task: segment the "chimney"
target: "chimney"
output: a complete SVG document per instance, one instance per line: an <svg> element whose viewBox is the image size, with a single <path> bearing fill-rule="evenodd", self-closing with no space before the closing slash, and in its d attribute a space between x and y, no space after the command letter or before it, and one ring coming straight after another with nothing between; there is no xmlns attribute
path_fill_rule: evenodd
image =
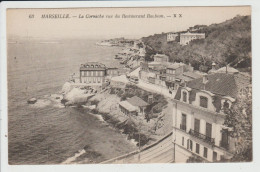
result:
<svg viewBox="0 0 260 172"><path fill-rule="evenodd" d="M212 70L216 70L216 63L214 61L212 64Z"/></svg>
<svg viewBox="0 0 260 172"><path fill-rule="evenodd" d="M205 90L206 85L208 81L207 74L204 74L203 76L203 80L204 90Z"/></svg>

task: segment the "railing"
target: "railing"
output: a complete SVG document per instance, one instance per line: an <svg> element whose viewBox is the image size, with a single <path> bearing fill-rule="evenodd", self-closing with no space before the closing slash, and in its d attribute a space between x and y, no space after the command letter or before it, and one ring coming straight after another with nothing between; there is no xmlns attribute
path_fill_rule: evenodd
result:
<svg viewBox="0 0 260 172"><path fill-rule="evenodd" d="M200 133L194 130L190 129L189 134L191 134L193 136L203 140L204 141L205 141L210 144L214 145L215 143L215 139Z"/></svg>
<svg viewBox="0 0 260 172"><path fill-rule="evenodd" d="M186 131L186 125L184 125L180 124L180 129Z"/></svg>
<svg viewBox="0 0 260 172"><path fill-rule="evenodd" d="M220 144L220 147L224 148L228 150L229 150L229 144L227 142L223 142L221 139L219 146Z"/></svg>

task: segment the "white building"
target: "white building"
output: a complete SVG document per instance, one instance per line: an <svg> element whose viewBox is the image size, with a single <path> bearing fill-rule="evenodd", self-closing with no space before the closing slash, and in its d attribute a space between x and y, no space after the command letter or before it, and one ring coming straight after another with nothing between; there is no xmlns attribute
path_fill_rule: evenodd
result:
<svg viewBox="0 0 260 172"><path fill-rule="evenodd" d="M235 101L239 90L244 89L240 86L245 86L250 84L249 78L246 79L242 76L236 76L240 74L215 73L188 82L179 87L174 98L173 121L173 141L175 144L175 154L176 162L185 162L191 156L198 156L208 162L218 161L222 158L231 158L234 150L234 138L229 136L229 129L223 125L225 119L225 115L223 111L223 107L230 108ZM243 84L239 83L243 80Z"/></svg>
<svg viewBox="0 0 260 172"><path fill-rule="evenodd" d="M197 39L205 39L205 33L192 33L189 32L185 33L181 33L180 36L180 44L182 45L186 45L190 43L190 41Z"/></svg>
<svg viewBox="0 0 260 172"><path fill-rule="evenodd" d="M169 33L167 33L167 42L174 41L175 41L175 40L178 35L178 34L171 32Z"/></svg>

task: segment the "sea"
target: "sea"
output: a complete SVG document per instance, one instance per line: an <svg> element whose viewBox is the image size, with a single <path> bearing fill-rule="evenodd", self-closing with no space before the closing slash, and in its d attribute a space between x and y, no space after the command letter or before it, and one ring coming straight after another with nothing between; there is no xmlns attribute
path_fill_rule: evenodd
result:
<svg viewBox="0 0 260 172"><path fill-rule="evenodd" d="M68 80L73 73L79 73L79 68L81 64L91 61L101 62L107 65L111 64L115 65L119 65L118 61L113 58L123 47L110 47L94 45L99 40L79 39L45 39L19 38L8 41L8 55L7 59L8 63L8 136L8 152L9 164L51 164L74 163L81 163L85 156L87 160L86 163L96 163L128 153L136 149L136 146L117 130L110 126L98 116L92 115L81 109L73 107L54 106L52 103L45 103L44 106L33 106L28 104L27 100L33 97L38 99L55 94L60 92L64 83ZM89 152L83 149L88 148Z"/></svg>

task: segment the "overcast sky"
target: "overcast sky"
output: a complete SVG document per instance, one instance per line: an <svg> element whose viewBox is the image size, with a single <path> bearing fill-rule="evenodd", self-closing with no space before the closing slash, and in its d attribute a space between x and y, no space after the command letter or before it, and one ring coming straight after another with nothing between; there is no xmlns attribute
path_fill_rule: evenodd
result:
<svg viewBox="0 0 260 172"><path fill-rule="evenodd" d="M214 23L219 23L232 18L238 15L251 15L251 11L250 7L164 7L160 8L92 8L70 9L9 9L7 12L7 35L13 35L48 38L63 38L67 37L72 38L95 38L100 39L118 37L123 36L129 38L139 38L157 33L186 30L188 27L200 24L208 25ZM142 19L134 18L130 19L122 18L115 18L111 19L103 18L98 18L92 19L86 18L78 19L80 18L58 19L41 19L42 14L68 14L71 16L78 16L79 14L86 15L114 15L118 14L121 16L124 14L129 15L156 14L165 16L165 18L146 18ZM34 14L34 19L29 19L29 14ZM177 14L177 18L173 18L173 14ZM179 14L183 16L179 18Z"/></svg>

